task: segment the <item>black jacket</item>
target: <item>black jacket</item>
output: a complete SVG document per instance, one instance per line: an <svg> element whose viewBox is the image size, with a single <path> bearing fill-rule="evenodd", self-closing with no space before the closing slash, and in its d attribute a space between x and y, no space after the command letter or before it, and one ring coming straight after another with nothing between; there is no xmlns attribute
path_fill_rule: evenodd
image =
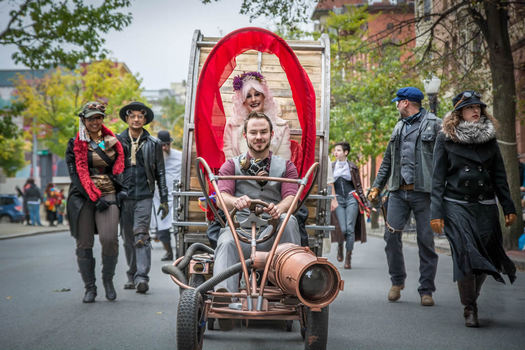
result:
<svg viewBox="0 0 525 350"><path fill-rule="evenodd" d="M117 137L123 146L125 155L127 160L126 163L125 177L129 179L129 187L128 198L138 200L146 198L152 198L154 193L156 182L159 189L161 203L168 202L168 189L166 184L164 160L161 141L152 136L144 129L139 142L139 150L136 155L136 166L130 166L131 150L131 142L129 136L129 129L125 129L122 133L117 135Z"/></svg>
<svg viewBox="0 0 525 350"><path fill-rule="evenodd" d="M432 186L431 219L444 219L442 203L444 197L471 202L492 199L496 196L502 207L505 215L516 212L511 198L504 165L496 139L480 144L465 144L453 142L442 133L437 136L434 152Z"/></svg>
<svg viewBox="0 0 525 350"><path fill-rule="evenodd" d="M23 194L25 202L30 201L35 201L42 200L42 195L38 187L34 184L31 184L29 188L25 189Z"/></svg>
<svg viewBox="0 0 525 350"><path fill-rule="evenodd" d="M65 156L65 159L71 180L71 183L69 189L67 203L67 213L70 226L71 235L74 237L78 237L78 223L79 214L85 203L91 200L88 194L82 185L76 167L76 160L74 150L74 143L75 139L71 138L68 143ZM109 177L111 178L115 186L116 192L129 192L127 181L123 173L114 176L112 172L112 167L107 169ZM88 163L92 157L92 151L88 150ZM90 168L90 176L92 174Z"/></svg>

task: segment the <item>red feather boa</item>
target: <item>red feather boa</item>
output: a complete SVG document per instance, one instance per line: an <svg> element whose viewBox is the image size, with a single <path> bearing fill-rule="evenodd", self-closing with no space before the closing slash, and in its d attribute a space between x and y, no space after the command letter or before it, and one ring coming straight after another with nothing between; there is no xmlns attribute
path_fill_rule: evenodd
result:
<svg viewBox="0 0 525 350"><path fill-rule="evenodd" d="M88 142L79 140L78 132L74 142L74 149L76 169L80 182L92 201L95 202L100 198L101 194L100 190L96 187L90 177L88 166L87 153L88 155ZM121 174L124 170L124 155L123 148L119 141L116 142L115 147L117 157L113 165L112 171L114 175ZM104 136L109 135L116 137L111 130L102 125L102 135Z"/></svg>

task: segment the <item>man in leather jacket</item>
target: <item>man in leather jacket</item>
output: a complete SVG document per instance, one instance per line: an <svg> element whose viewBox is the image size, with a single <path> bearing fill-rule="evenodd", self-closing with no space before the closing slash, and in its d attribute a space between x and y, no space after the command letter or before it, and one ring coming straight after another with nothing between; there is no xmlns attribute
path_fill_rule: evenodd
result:
<svg viewBox="0 0 525 350"><path fill-rule="evenodd" d="M164 161L161 142L149 134L143 127L152 121L154 117L152 110L140 102L131 102L119 111L120 118L128 124L128 128L117 136L123 147L128 165L125 170L125 177L129 179L129 186L128 197L122 200L121 207L121 224L126 258L129 268L127 272L128 282L124 285L124 289L136 289L138 293L145 293L149 288L149 279L148 275L151 265L151 247L149 231L153 198L156 182L159 190L161 204L159 210L163 218L169 214L168 199L168 190L166 185Z"/></svg>
<svg viewBox="0 0 525 350"><path fill-rule="evenodd" d="M401 116L393 131L379 170L368 197L371 202L375 202L381 190L388 184L389 196L384 240L386 241L385 249L392 286L388 295L388 301L397 301L400 297L400 292L404 287L406 276L401 237L402 231L412 211L416 220L420 265L419 291L422 306L430 306L434 305L432 294L435 290L434 278L436 274L438 258L434 248L433 234L429 225L430 217L430 197L432 178L433 150L437 134L441 129L442 121L433 114L421 107L421 101L424 97L423 93L415 87L406 87L398 90L396 96L393 100Z"/></svg>

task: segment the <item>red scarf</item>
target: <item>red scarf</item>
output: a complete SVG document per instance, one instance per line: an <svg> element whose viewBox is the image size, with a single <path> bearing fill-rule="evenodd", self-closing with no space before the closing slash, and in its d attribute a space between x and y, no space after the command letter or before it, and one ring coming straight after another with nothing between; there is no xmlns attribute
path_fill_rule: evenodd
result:
<svg viewBox="0 0 525 350"><path fill-rule="evenodd" d="M88 195L90 199L94 202L100 198L101 194L100 190L96 187L90 177L88 166L87 153L88 155L88 142L79 140L78 132L74 142L74 149L76 169L81 183ZM124 170L124 155L123 148L119 141L115 145L115 149L117 153L117 158L116 158L112 168L112 173L115 175L122 173ZM102 125L102 137L109 135L115 137L112 131Z"/></svg>

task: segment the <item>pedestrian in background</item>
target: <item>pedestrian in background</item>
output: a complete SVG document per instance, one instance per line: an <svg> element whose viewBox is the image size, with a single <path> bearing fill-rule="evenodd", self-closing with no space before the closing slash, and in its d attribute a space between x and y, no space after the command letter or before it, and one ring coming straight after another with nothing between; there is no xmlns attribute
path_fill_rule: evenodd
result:
<svg viewBox="0 0 525 350"><path fill-rule="evenodd" d="M29 213L31 225L36 226L43 226L41 222L40 215L40 205L42 201L42 195L40 190L36 184L33 178L28 178L24 187L23 196L24 200L27 204L27 208Z"/></svg>
<svg viewBox="0 0 525 350"><path fill-rule="evenodd" d="M511 198L504 165L496 138L496 120L488 113L480 95L473 91L464 91L453 98L454 109L443 120L443 132L437 137L434 153L432 192L432 219L431 224L433 231L440 234L444 231L450 243L453 261L453 279L457 282L461 302L464 306L465 327L479 327L477 299L487 274L492 275L497 281L505 283L499 272L507 274L511 283L516 279L516 268L506 254L502 244L502 235L496 198L502 206L506 226L510 226L516 219L516 210Z"/></svg>
<svg viewBox="0 0 525 350"><path fill-rule="evenodd" d="M420 90L414 87L405 87L398 90L395 98L391 101L396 103L400 118L393 130L379 170L368 197L371 202L375 202L382 189L388 184L389 193L387 217L384 238L386 242L385 252L392 284L388 294L388 300L394 302L400 298L406 277L406 272L402 246L402 231L413 211L416 221L420 265L419 270L420 274L418 291L420 295L422 306L430 306L434 305L432 294L435 290L435 285L434 281L437 268L438 258L434 248L434 237L429 224L430 216L430 199L432 172L432 155L436 137L441 128L442 121L433 114L421 107L421 102L424 96Z"/></svg>
<svg viewBox="0 0 525 350"><path fill-rule="evenodd" d="M351 257L355 241L366 242L366 227L363 212L364 206L368 206L362 186L358 167L352 162L347 159L350 150L350 146L348 142L340 142L335 144L333 150L333 154L336 159L331 165L334 181L333 185L335 190L337 205L335 208L337 219L345 244L346 252L344 266L345 269L351 269ZM343 241L338 241L338 261L343 255Z"/></svg>
<svg viewBox="0 0 525 350"><path fill-rule="evenodd" d="M121 226L123 234L126 257L129 268L127 272L128 281L124 285L124 289L135 289L139 293L146 293L149 288L149 273L151 265L151 239L149 233L153 199L156 183L159 191L160 203L158 210L162 220L169 214L168 197L168 190L166 184L164 160L161 142L156 138L151 136L143 127L154 119L153 111L141 102L132 102L119 110L120 118L128 124L129 128L123 131L118 137L123 146L126 157L129 161L126 165L125 175L129 180L129 197L124 200L122 204Z"/></svg>
<svg viewBox="0 0 525 350"><path fill-rule="evenodd" d="M158 189L156 189L153 198L153 208L152 215L154 218L151 222L152 229L156 231L157 239L161 241L166 252L166 253L161 259L161 261L168 261L173 260L173 250L171 244L171 240L170 229L173 223L173 196L169 195L168 198L169 214L163 218L161 214L157 214L157 208L159 208L161 203L160 197ZM164 159L166 182L167 189L170 195L174 191L174 181L180 181L181 173L181 168L182 152L175 149L171 148L172 139L168 131L163 130L158 132L158 138L161 142Z"/></svg>
<svg viewBox="0 0 525 350"><path fill-rule="evenodd" d="M44 195L44 205L46 212L46 219L49 223L50 227L56 226L55 221L59 220L57 215L58 207L61 203L60 193L53 183L48 183L45 190Z"/></svg>
<svg viewBox="0 0 525 350"><path fill-rule="evenodd" d="M113 283L113 278L118 258L118 234L119 212L117 202L127 196L127 185L123 176L125 158L122 146L113 133L103 125L105 114L105 105L98 102L88 102L83 108L79 115L79 130L76 137L69 140L66 152L66 162L71 181L67 202L67 213L71 234L76 240L76 253L78 266L85 288L84 303L93 303L98 292L95 283L95 260L93 256L94 236L97 232L102 248L102 278L107 300L114 301L117 295Z"/></svg>

